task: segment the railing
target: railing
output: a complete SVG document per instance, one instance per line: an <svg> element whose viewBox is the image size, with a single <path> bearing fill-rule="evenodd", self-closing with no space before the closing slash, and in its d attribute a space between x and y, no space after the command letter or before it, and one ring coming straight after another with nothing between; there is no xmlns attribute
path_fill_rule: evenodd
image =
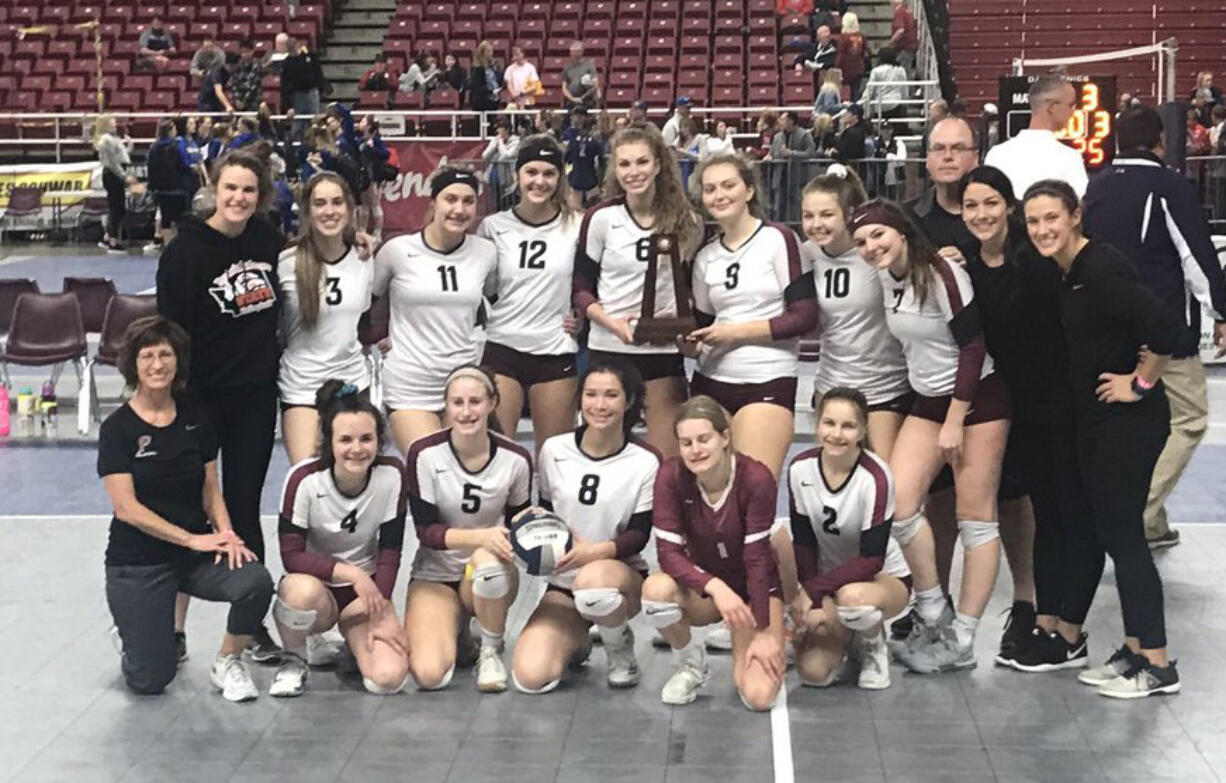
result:
<svg viewBox="0 0 1226 783"><path fill-rule="evenodd" d="M1196 185L1206 217L1215 233L1226 234L1226 156L1191 156L1186 159L1185 174Z"/></svg>

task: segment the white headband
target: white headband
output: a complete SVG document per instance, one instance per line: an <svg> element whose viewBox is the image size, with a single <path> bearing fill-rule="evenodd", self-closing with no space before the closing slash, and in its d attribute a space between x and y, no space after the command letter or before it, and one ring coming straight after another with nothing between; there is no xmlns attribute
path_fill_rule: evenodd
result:
<svg viewBox="0 0 1226 783"><path fill-rule="evenodd" d="M481 370L474 366L466 365L458 368L451 372L446 381L445 388L449 388L452 382L460 378L470 378L479 380L486 389L491 398L496 396L497 392L495 387L488 376Z"/></svg>

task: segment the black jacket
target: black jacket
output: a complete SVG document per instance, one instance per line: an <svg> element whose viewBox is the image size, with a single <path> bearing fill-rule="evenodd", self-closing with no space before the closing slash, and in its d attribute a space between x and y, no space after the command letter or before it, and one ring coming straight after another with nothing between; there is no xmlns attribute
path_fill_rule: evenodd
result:
<svg viewBox="0 0 1226 783"><path fill-rule="evenodd" d="M1108 241L1126 255L1136 267L1142 281L1187 328L1198 342L1200 333L1200 303L1208 306L1216 320L1226 320L1226 281L1195 186L1188 179L1167 168L1155 156L1145 153L1117 157L1114 163L1091 179L1084 200L1084 220L1087 235ZM1175 356L1189 356L1196 352L1194 347L1191 353L1180 353Z"/></svg>
<svg viewBox="0 0 1226 783"><path fill-rule="evenodd" d="M317 89L323 92L325 85L325 80L320 63L314 53L309 51L295 54L288 57L283 62L281 74L281 88L283 105L287 106L292 105L292 93L297 92L305 92L313 89Z"/></svg>
<svg viewBox="0 0 1226 783"><path fill-rule="evenodd" d="M191 339L191 364L189 385L196 390L228 390L272 385L276 380L280 352L276 337L281 293L276 270L278 256L285 242L281 234L263 215L252 216L242 234L232 239L211 228L200 218L189 213L179 221L177 234L161 255L156 276L158 313L184 327Z"/></svg>
<svg viewBox="0 0 1226 783"><path fill-rule="evenodd" d="M469 96L471 105L474 110L498 110L501 106L499 96L503 79L502 70L495 65L488 68L493 71L497 87L491 90L486 77L486 67L474 65L470 68L469 89Z"/></svg>

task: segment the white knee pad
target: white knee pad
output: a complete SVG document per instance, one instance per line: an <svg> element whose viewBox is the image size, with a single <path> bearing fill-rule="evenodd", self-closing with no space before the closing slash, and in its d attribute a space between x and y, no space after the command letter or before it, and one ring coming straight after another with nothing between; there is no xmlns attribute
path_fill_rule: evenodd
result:
<svg viewBox="0 0 1226 783"><path fill-rule="evenodd" d="M544 694L552 691L559 685L560 680L556 679L546 683L541 687L534 689L524 687L517 679L512 671L511 679L514 685L517 690L525 694L534 695Z"/></svg>
<svg viewBox="0 0 1226 783"><path fill-rule="evenodd" d="M472 579L472 590L475 597L486 599L499 599L505 597L511 590L511 574L506 565L499 563L488 563L476 567L473 572Z"/></svg>
<svg viewBox="0 0 1226 783"><path fill-rule="evenodd" d="M968 551L989 543L999 538L999 524L995 522L968 520L958 521L959 537L964 549Z"/></svg>
<svg viewBox="0 0 1226 783"><path fill-rule="evenodd" d="M317 618L317 611L313 609L307 610L298 610L285 603L278 594L273 605L273 615L275 620L289 629L296 631L309 631L314 625Z"/></svg>
<svg viewBox="0 0 1226 783"><path fill-rule="evenodd" d="M778 700L778 692L770 704L762 708L756 708L749 704L738 688L737 693L744 707L750 711L759 712L770 711Z"/></svg>
<svg viewBox="0 0 1226 783"><path fill-rule="evenodd" d="M396 687L392 689L383 688L367 677L363 677L363 685L368 692L375 695L389 695L402 692L412 677L410 674L406 674L405 679Z"/></svg>
<svg viewBox="0 0 1226 783"><path fill-rule="evenodd" d="M643 599L642 604L642 613L647 623L654 628L661 629L669 627L679 622L684 617L681 608L678 604L671 602L659 602Z"/></svg>
<svg viewBox="0 0 1226 783"><path fill-rule="evenodd" d="M575 589L574 594L575 605L579 614L586 619L596 621L603 619L611 615L623 605L624 599L620 591L614 588Z"/></svg>
<svg viewBox="0 0 1226 783"><path fill-rule="evenodd" d="M892 524L891 531L892 536L901 546L905 546L911 542L919 531L922 522L926 522L922 509L911 516L904 519L895 519Z"/></svg>
<svg viewBox="0 0 1226 783"><path fill-rule="evenodd" d="M870 629L878 625L882 620L882 612L874 606L838 606L837 610L840 623L851 630L862 631Z"/></svg>
<svg viewBox="0 0 1226 783"><path fill-rule="evenodd" d="M441 680L437 685L430 687L419 685L419 690L426 691L435 691L444 689L449 684L453 677L455 669L454 663L445 674Z"/></svg>

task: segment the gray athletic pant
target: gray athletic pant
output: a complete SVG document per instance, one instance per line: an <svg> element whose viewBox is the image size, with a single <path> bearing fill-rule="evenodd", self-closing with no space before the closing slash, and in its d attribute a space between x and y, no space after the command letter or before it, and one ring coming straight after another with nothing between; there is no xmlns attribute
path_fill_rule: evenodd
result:
<svg viewBox="0 0 1226 783"><path fill-rule="evenodd" d="M123 643L122 669L128 688L139 694L160 694L175 676L178 662L174 633L174 612L177 593L182 592L205 600L230 603L226 630L233 635L251 635L259 627L268 609L274 590L272 579L262 564L253 562L231 571L226 563L213 564L213 554L201 553L174 563L145 566L106 566L106 590L107 602Z"/></svg>

